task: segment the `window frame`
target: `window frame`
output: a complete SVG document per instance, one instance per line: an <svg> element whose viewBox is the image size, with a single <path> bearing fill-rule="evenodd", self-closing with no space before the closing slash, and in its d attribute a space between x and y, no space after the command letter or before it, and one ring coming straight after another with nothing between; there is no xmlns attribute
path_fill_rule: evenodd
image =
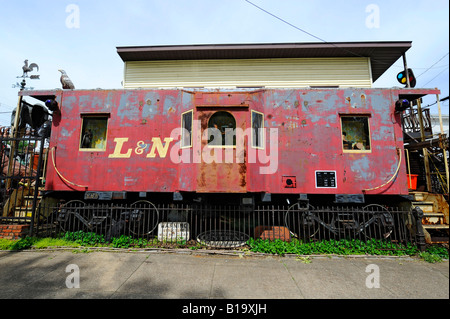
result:
<svg viewBox="0 0 450 319"><path fill-rule="evenodd" d="M193 146L193 125L194 115L194 111L192 108L191 110L184 112L181 115L181 129L182 127L181 134L181 140L180 149L185 149L192 148ZM188 114L189 113L191 113L191 121L190 140L190 144L188 145L184 145L185 137L185 125L184 116Z"/></svg>
<svg viewBox="0 0 450 319"><path fill-rule="evenodd" d="M236 147L236 135L234 137L233 141L234 141L233 145L223 145L225 144L219 145L212 145L209 140L211 136L210 136L209 132L210 126L210 122L213 117L218 113L226 113L230 114L234 121L235 126L233 129L235 132L236 133L236 130L237 122L235 117L231 112L223 110L221 110L213 113L208 120L208 124L207 128L208 132L208 141L207 146L210 148L221 148L225 149L227 148L231 148L235 149Z"/></svg>
<svg viewBox="0 0 450 319"><path fill-rule="evenodd" d="M110 114L106 114L101 113L97 114L81 114L81 126L79 140L79 144L78 144L80 153L81 152L106 152L107 148L108 132L108 124L110 116ZM88 119L101 119L106 121L105 133L104 140L104 147L102 148L83 148L82 146L82 142L84 133L85 125L85 120Z"/></svg>
<svg viewBox="0 0 450 319"><path fill-rule="evenodd" d="M259 149L264 150L265 148L265 136L264 132L265 124L265 115L264 113L253 110L251 110L251 147L255 149ZM262 117L262 122L261 120L262 127L259 129L263 129L262 132L262 140L259 144L263 146L254 145L254 139L255 133L253 125L253 114L261 115Z"/></svg>
<svg viewBox="0 0 450 319"><path fill-rule="evenodd" d="M345 113L347 114L340 114L340 122L341 146L343 153L372 153L373 148L371 134L371 114L351 114ZM365 118L367 122L367 130L369 146L369 149L362 150L356 149L345 149L344 146L343 136L344 130L343 119L346 118Z"/></svg>

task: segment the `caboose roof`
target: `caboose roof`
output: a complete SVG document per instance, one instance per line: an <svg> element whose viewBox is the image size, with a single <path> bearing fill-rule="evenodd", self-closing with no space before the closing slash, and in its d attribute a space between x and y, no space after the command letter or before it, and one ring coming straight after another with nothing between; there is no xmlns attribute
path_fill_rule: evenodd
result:
<svg viewBox="0 0 450 319"><path fill-rule="evenodd" d="M215 44L191 45L147 46L137 46L117 47L117 51L123 62L136 61L175 60L230 59L256 59L279 58L301 58L324 57L369 57L371 61L371 68L373 81L375 81L400 58L412 45L412 41L403 41L399 42L364 42L288 43L262 44Z"/></svg>

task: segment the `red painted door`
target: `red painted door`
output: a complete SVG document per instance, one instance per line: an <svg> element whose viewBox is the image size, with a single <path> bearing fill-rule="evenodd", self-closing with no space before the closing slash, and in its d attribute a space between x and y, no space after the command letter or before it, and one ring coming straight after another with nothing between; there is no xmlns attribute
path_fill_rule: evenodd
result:
<svg viewBox="0 0 450 319"><path fill-rule="evenodd" d="M241 193L246 192L247 181L246 176L247 171L246 164L246 145L243 133L247 127L247 123L248 109L235 107L199 107L197 110L197 118L201 124L201 160L198 165L197 176L197 192L204 193L208 192L225 193Z"/></svg>

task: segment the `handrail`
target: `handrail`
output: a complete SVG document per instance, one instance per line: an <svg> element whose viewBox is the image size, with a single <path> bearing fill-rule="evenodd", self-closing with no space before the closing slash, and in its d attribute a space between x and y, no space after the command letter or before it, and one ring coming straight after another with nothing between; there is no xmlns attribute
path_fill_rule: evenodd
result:
<svg viewBox="0 0 450 319"><path fill-rule="evenodd" d="M58 176L65 182L71 185L76 187L83 188L87 189L88 187L89 186L79 185L68 180L62 175L56 167L55 157L54 156L56 147L52 147L51 149L52 157L52 163L55 170Z"/></svg>
<svg viewBox="0 0 450 319"><path fill-rule="evenodd" d="M397 176L401 165L402 159L402 152L397 147L397 154L399 157L398 165L396 170L393 176L385 183L377 187L368 189L364 189L362 190L363 192L372 191L383 187L388 184L392 181L393 181L396 176Z"/></svg>

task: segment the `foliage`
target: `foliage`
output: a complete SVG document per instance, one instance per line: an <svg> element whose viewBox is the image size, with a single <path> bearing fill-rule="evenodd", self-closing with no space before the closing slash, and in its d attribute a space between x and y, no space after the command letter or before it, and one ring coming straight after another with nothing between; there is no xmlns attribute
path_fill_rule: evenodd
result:
<svg viewBox="0 0 450 319"><path fill-rule="evenodd" d="M111 243L113 248L129 248L133 243L133 238L132 238L129 236L121 235L120 237L116 238L112 238Z"/></svg>
<svg viewBox="0 0 450 319"><path fill-rule="evenodd" d="M33 245L37 240L36 238L32 237L25 237L13 243L10 249L13 250L19 250L28 249L32 247Z"/></svg>
<svg viewBox="0 0 450 319"><path fill-rule="evenodd" d="M138 247L142 248L151 245L151 242L145 239L141 238L134 238L130 236L122 235L119 237L114 237L110 239L109 244L104 235L101 235L91 232L76 231L78 232L67 232L61 236L65 240L75 242L83 246L107 246L109 245L114 248L123 248Z"/></svg>
<svg viewBox="0 0 450 319"><path fill-rule="evenodd" d="M312 262L310 258L311 257L305 256L307 257L297 256L299 257L295 258L303 263L308 264Z"/></svg>
<svg viewBox="0 0 450 319"><path fill-rule="evenodd" d="M82 246L100 246L106 243L106 241L104 235L97 234L93 232L88 232L78 231L76 232L67 232L62 236L62 240L63 239L70 242L74 242Z"/></svg>
<svg viewBox="0 0 450 319"><path fill-rule="evenodd" d="M438 255L432 254L426 251L419 253L419 257L426 261L426 262L433 263L441 262L443 258Z"/></svg>
<svg viewBox="0 0 450 319"><path fill-rule="evenodd" d="M37 240L36 238L30 237L26 237L19 240L0 239L0 250L19 250L28 249L32 247Z"/></svg>
<svg viewBox="0 0 450 319"><path fill-rule="evenodd" d="M444 259L449 259L449 255L448 248L446 248L442 246L437 245L433 245L428 247L427 248L424 252L419 252L419 257L430 263L433 263L440 262Z"/></svg>
<svg viewBox="0 0 450 319"><path fill-rule="evenodd" d="M250 239L247 243L250 247L250 251L280 255L291 254L303 255L322 254L353 255L362 255L366 254L373 255L388 255L395 256L408 255L412 256L418 253L417 247L409 243L406 245L393 243L385 241L373 239L366 241L362 241L357 239L339 240L324 240L316 242L309 242L305 243L295 239L290 242L286 242L278 239L272 241L259 239Z"/></svg>
<svg viewBox="0 0 450 319"><path fill-rule="evenodd" d="M426 250L426 252L432 255L436 255L444 259L449 259L449 252L447 248L442 246L432 245L434 246L429 246Z"/></svg>
<svg viewBox="0 0 450 319"><path fill-rule="evenodd" d="M35 249L45 249L51 247L78 247L79 245L80 244L70 241L60 238L40 238L33 244L32 248Z"/></svg>
<svg viewBox="0 0 450 319"><path fill-rule="evenodd" d="M10 250L11 246L13 245L15 241L8 239L0 238L0 250Z"/></svg>
<svg viewBox="0 0 450 319"><path fill-rule="evenodd" d="M410 243L405 244L395 243L383 240L371 239L363 241L357 239L325 240L314 242L304 242L295 238L289 242L283 241L279 239L273 240L254 239L250 238L247 243L248 247L247 251L271 254L283 256L287 254L299 255L297 258L306 264L310 262L309 257L300 257L307 255L323 254L350 255L373 255L396 256L418 256L426 261L431 263L440 262L444 259L449 259L448 248L442 246L436 245L429 246L424 252L420 252L416 246ZM107 241L104 235L97 234L92 232L76 231L78 232L67 232L62 234L57 238L43 238L27 237L17 240L0 239L0 250L8 250L41 249L55 247L105 247L122 248L126 249L131 248L137 248L160 247L169 244L155 240L150 240L123 235L119 237L114 237ZM199 243L192 241L188 244L185 240L177 243L169 243L170 247L175 248L187 245L190 249L195 250L202 247Z"/></svg>

